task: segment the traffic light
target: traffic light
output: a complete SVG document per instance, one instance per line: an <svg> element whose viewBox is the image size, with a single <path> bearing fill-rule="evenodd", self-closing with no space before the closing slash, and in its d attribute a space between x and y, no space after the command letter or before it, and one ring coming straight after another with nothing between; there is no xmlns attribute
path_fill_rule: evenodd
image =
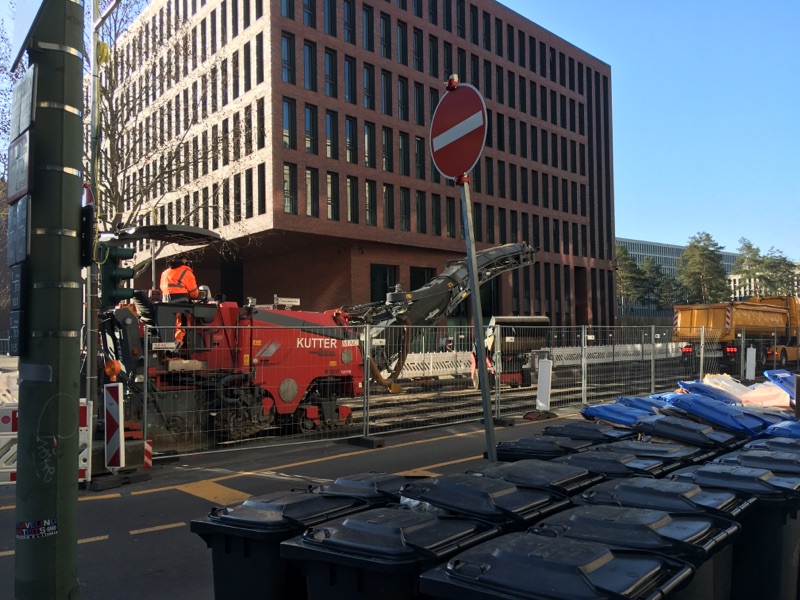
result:
<svg viewBox="0 0 800 600"><path fill-rule="evenodd" d="M101 298L100 305L101 309L107 309L113 307L121 301L132 298L134 292L133 288L121 287L121 283L133 278L135 273L134 269L120 266L120 261L133 258L136 251L132 248L100 244L100 256Z"/></svg>

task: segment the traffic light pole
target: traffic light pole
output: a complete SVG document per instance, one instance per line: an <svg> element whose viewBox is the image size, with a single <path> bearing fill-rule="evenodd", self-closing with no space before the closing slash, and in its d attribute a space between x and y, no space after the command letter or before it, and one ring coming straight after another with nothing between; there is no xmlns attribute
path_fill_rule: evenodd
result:
<svg viewBox="0 0 800 600"><path fill-rule="evenodd" d="M16 486L15 597L22 600L78 598L77 545L79 353L82 302L79 254L80 203L82 187L82 146L83 4L69 0L44 0L40 19L32 32L28 53L30 62L38 66L38 87L31 162L30 252L27 260L28 274L24 289L28 319L20 356L17 482Z"/></svg>

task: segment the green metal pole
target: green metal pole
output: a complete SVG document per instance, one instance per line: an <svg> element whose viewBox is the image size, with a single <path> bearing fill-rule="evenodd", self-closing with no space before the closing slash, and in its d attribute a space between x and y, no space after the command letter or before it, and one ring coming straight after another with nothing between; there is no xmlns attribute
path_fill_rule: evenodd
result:
<svg viewBox="0 0 800 600"><path fill-rule="evenodd" d="M30 246L24 289L28 321L22 337L25 341L20 354L20 375L17 480L16 488L15 597L22 600L78 598L77 545L79 349L82 298L80 285L79 244L82 144L83 4L72 0L46 0L28 48L29 62L38 65L38 90L33 138Z"/></svg>

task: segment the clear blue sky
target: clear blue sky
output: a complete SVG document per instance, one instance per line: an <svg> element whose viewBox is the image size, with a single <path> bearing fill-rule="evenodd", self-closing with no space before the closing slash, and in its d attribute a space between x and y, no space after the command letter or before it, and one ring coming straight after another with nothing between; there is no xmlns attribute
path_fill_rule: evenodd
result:
<svg viewBox="0 0 800 600"><path fill-rule="evenodd" d="M736 251L743 236L766 253L772 246L793 260L800 261L800 31L800 0L668 0L501 0L506 6L611 66L612 86L616 236L683 245L695 234L705 230L727 251Z"/></svg>

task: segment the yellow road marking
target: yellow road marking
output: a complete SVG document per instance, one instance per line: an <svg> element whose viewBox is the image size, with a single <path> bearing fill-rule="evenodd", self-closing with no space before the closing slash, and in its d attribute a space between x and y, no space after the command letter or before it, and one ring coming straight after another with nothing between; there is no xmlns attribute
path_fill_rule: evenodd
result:
<svg viewBox="0 0 800 600"><path fill-rule="evenodd" d="M440 475L440 473L438 473L422 469L416 469L395 473L395 475L406 477L436 477Z"/></svg>
<svg viewBox="0 0 800 600"><path fill-rule="evenodd" d="M170 529L172 529L186 526L185 522L177 522L179 523L174 523L157 526L129 531L129 535L136 535L144 533L148 533Z"/></svg>
<svg viewBox="0 0 800 600"><path fill-rule="evenodd" d="M110 539L108 535L100 535L102 536L97 536L89 538L80 539L76 542L79 544L90 543L92 542L103 541Z"/></svg>
<svg viewBox="0 0 800 600"><path fill-rule="evenodd" d="M177 486L178 490L188 493L206 500L218 506L225 506L240 503L252 496L250 495L219 484L212 480L206 480Z"/></svg>
<svg viewBox="0 0 800 600"><path fill-rule="evenodd" d="M15 555L15 551L11 550L12 551L4 551L0 552L0 557L11 556Z"/></svg>
<svg viewBox="0 0 800 600"><path fill-rule="evenodd" d="M116 493L108 494L93 496L88 496L80 497L77 501L82 501L101 500L115 498L120 498L122 494Z"/></svg>

